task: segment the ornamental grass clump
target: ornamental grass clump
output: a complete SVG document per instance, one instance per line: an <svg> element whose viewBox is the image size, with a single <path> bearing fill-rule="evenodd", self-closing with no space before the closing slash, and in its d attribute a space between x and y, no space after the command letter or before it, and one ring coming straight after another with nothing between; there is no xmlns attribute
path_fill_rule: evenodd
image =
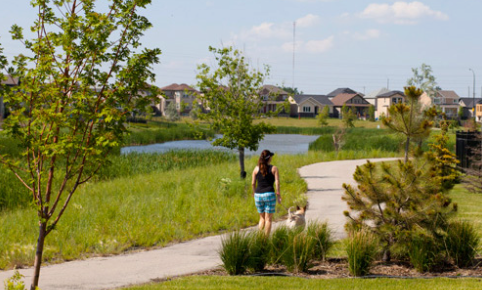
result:
<svg viewBox="0 0 482 290"><path fill-rule="evenodd" d="M319 259L326 260L326 254L331 247L332 247L334 243L331 236L331 232L329 228L327 223L321 223L317 221L313 222L309 222L306 230L308 236L313 238L315 242L314 255L314 259Z"/></svg>
<svg viewBox="0 0 482 290"><path fill-rule="evenodd" d="M374 260L377 253L377 242L375 237L369 232L365 230L359 230L351 233L348 238L346 244L346 250L348 261L348 268L351 275L356 276L363 276L369 273L370 268Z"/></svg>
<svg viewBox="0 0 482 290"><path fill-rule="evenodd" d="M408 244L408 256L411 263L416 270L421 273L433 270L434 266L435 266L441 261L440 250L440 246L437 242L437 239L429 233L420 230L412 232L411 238Z"/></svg>
<svg viewBox="0 0 482 290"><path fill-rule="evenodd" d="M249 254L248 269L255 271L253 272L258 272L263 270L268 262L269 258L269 250L270 250L268 241L269 239L263 231L255 231L249 234Z"/></svg>
<svg viewBox="0 0 482 290"><path fill-rule="evenodd" d="M477 249L480 243L480 237L472 224L468 222L464 221L457 221L449 223L446 232L447 234L444 240L444 244L448 255L458 267L464 267L472 265L474 259L477 252Z"/></svg>
<svg viewBox="0 0 482 290"><path fill-rule="evenodd" d="M281 261L283 265L287 267L287 269L295 273L302 272L306 272L312 265L311 263L314 257L315 250L316 246L316 240L305 232L296 232L296 230L291 232L290 238L287 246L281 256Z"/></svg>
<svg viewBox="0 0 482 290"><path fill-rule="evenodd" d="M237 275L244 274L249 266L250 262L250 235L246 233L242 232L236 231L222 238L222 245L219 253L222 263L223 268L227 271L229 275Z"/></svg>
<svg viewBox="0 0 482 290"><path fill-rule="evenodd" d="M290 242L292 233L290 229L285 226L280 226L272 231L269 241L269 264L276 264L280 262L283 254L287 248Z"/></svg>

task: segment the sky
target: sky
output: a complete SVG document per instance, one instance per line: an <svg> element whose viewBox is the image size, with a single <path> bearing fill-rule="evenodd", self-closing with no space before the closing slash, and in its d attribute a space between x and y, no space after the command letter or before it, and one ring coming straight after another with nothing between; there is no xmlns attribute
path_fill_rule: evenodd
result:
<svg viewBox="0 0 482 290"><path fill-rule="evenodd" d="M142 14L148 17L154 26L143 36L142 43L148 48L159 47L162 51L160 62L154 69L156 76L155 84L160 87L180 82L196 87L197 65L204 63L215 67L214 57L207 48L232 46L243 51L251 67L261 69L268 64L271 73L264 83L281 86L295 87L307 94L326 94L340 87L348 87L362 93L367 93L388 86L390 90L402 90L409 78L413 76L412 69L424 63L431 66L438 85L445 90L454 90L461 97L472 97L473 77L475 72L476 88L476 97L480 97L482 92L482 16L482 0L430 0L408 1L366 0L174 0L168 1L155 0ZM36 12L29 4L31 0L0 0L0 42L7 57L11 59L16 54L23 51L22 44L12 40L8 32L13 23L28 29L35 18Z"/></svg>

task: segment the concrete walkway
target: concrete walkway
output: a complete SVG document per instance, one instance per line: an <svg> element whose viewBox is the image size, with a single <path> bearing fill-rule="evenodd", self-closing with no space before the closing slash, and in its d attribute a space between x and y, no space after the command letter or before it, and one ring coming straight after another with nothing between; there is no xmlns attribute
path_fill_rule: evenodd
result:
<svg viewBox="0 0 482 290"><path fill-rule="evenodd" d="M220 260L217 253L221 242L221 236L212 236L175 245L156 250L146 251L132 254L107 257L93 258L42 267L39 286L42 290L61 289L107 289L149 282L154 279L158 279L203 271L220 265ZM307 182L308 186L309 208L306 215L308 220L328 221L330 227L334 232L335 238L344 238L344 233L343 227L345 220L343 213L347 206L341 199L343 192L342 183L354 183L352 176L357 165L365 164L366 160L348 160L313 164L300 168L299 173ZM32 269L23 269L19 271L24 277L25 285L29 286L32 274ZM13 271L2 271L0 275L0 289L4 289L3 281L13 275ZM374 162L394 159L373 159Z"/></svg>

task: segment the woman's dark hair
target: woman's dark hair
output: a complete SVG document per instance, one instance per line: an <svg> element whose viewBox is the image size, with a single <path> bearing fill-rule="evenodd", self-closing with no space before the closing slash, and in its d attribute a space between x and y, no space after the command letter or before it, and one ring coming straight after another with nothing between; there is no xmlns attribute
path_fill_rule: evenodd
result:
<svg viewBox="0 0 482 290"><path fill-rule="evenodd" d="M268 173L268 162L272 155L273 157L274 153L273 153L268 150L263 150L258 161L258 164L259 170L263 176L266 176Z"/></svg>

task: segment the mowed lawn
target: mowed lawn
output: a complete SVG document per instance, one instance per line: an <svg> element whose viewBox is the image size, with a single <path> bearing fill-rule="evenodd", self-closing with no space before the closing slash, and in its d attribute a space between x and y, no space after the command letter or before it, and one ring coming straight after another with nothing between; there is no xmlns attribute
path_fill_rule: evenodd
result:
<svg viewBox="0 0 482 290"><path fill-rule="evenodd" d="M482 279L475 278L453 279L444 278L430 279L362 279L358 278L334 279L311 279L288 277L231 277L199 276L192 276L172 280L161 283L137 286L123 289L135 290L186 289L208 289L241 290L263 289L270 290L286 290L290 289L299 290L326 289L335 290L339 289L376 290L385 290L389 289L402 290L423 290L468 289L482 289Z"/></svg>

